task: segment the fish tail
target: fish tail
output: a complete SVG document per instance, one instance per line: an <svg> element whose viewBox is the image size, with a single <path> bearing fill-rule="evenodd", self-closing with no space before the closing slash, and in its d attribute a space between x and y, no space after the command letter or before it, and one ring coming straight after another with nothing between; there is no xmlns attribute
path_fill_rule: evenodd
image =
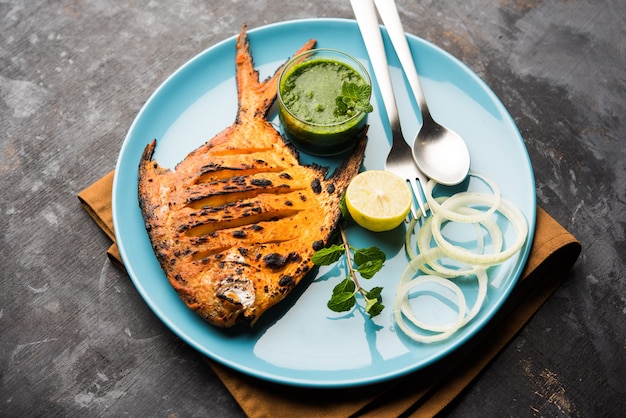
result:
<svg viewBox="0 0 626 418"><path fill-rule="evenodd" d="M254 67L253 57L250 53L250 47L245 24L242 28L237 40L236 57L236 74L238 94L238 111L237 118L240 122L251 119L258 118L266 118L267 114L277 95L277 86L278 78L285 64L278 68L275 73L262 82L259 81L259 73ZM315 46L316 41L313 38L304 44L296 53L296 55L309 50Z"/></svg>

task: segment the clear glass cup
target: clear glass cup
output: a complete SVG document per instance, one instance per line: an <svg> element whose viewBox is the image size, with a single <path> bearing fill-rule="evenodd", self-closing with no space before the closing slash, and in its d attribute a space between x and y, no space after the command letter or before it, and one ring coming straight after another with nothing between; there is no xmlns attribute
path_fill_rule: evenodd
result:
<svg viewBox="0 0 626 418"><path fill-rule="evenodd" d="M349 114L339 114L335 113L336 97L341 95L342 82L351 82L361 85L369 85L371 94L371 80L367 71L357 59L341 51L330 49L314 49L292 58L286 65L278 80L278 113L285 136L299 149L310 154L324 156L336 155L349 150L364 133L367 122L367 112L353 111Z"/></svg>

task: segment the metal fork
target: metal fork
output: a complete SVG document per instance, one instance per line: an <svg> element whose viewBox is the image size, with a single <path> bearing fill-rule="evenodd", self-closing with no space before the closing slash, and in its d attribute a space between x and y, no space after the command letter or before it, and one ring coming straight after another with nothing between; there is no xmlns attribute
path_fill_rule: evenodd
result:
<svg viewBox="0 0 626 418"><path fill-rule="evenodd" d="M383 41L373 0L351 0L351 4L370 59L374 74L379 86L391 129L392 141L392 146L385 163L385 170L404 178L408 181L419 206L422 216L426 216L423 197L420 188L417 184L418 180L423 190L428 178L418 169L412 155L412 149L407 143L402 133L399 116L387 60ZM411 213L416 220L417 214L413 204Z"/></svg>

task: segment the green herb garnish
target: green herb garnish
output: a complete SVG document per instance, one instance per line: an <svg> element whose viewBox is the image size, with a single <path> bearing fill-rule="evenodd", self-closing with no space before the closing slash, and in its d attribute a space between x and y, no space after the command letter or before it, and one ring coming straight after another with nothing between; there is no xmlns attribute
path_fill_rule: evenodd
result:
<svg viewBox="0 0 626 418"><path fill-rule="evenodd" d="M317 251L312 257L312 261L316 266L329 265L338 261L345 253L348 272L347 277L334 287L332 295L327 304L328 308L335 312L343 312L351 310L356 304L356 297L359 293L365 302L365 310L371 318L381 313L384 308L381 294L383 287L375 287L368 291L359 284L357 273L364 279L370 279L381 269L386 259L385 253L375 246L359 249L352 247L348 242L344 229L340 225L339 229L342 240L342 244L335 244ZM344 200L342 197L342 213L346 213Z"/></svg>
<svg viewBox="0 0 626 418"><path fill-rule="evenodd" d="M370 102L369 99L371 92L371 86L367 85L357 85L359 84L344 81L342 84L342 91L340 96L335 98L336 107L334 112L335 116L339 116L346 115L351 116L355 115L359 112L369 113L373 111L373 107Z"/></svg>

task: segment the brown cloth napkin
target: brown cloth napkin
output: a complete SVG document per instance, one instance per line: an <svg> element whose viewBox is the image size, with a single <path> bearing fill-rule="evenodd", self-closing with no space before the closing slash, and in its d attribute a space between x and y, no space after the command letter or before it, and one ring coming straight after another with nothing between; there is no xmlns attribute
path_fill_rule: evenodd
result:
<svg viewBox="0 0 626 418"><path fill-rule="evenodd" d="M248 416L253 417L374 417L401 416L412 417L433 416L440 412L462 392L517 333L558 287L565 278L581 252L581 244L567 231L542 209L538 207L535 234L530 254L520 280L499 312L479 333L462 347L445 358L421 370L394 380L361 387L338 389L316 389L286 386L257 379L227 368L207 358L207 362L226 386ZM112 183L115 173L111 172L78 194L78 198L83 206L98 225L114 242L107 252L108 257L119 267L124 268L115 241L111 211Z"/></svg>

